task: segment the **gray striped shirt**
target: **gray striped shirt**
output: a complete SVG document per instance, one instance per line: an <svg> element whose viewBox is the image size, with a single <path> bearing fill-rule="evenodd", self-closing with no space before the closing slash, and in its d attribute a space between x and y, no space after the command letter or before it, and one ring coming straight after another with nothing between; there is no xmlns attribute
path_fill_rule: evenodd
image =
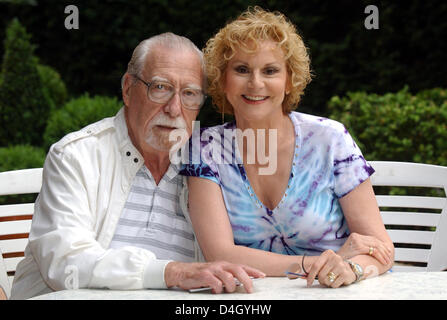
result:
<svg viewBox="0 0 447 320"><path fill-rule="evenodd" d="M137 246L148 250L154 253L158 259L189 262L195 261L194 238L192 227L187 221L180 207L179 200L179 195L183 185L182 181L183 177L178 175L179 167L172 164L157 186L150 171L143 165L132 182L132 186L109 248L117 248L127 246Z"/></svg>

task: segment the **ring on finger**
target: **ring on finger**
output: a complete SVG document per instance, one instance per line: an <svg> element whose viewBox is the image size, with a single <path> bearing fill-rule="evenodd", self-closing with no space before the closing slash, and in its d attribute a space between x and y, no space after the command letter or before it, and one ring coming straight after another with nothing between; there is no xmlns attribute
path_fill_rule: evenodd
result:
<svg viewBox="0 0 447 320"><path fill-rule="evenodd" d="M374 247L369 247L369 253L368 253L371 257L373 255L374 251Z"/></svg>
<svg viewBox="0 0 447 320"><path fill-rule="evenodd" d="M333 283L336 279L338 276L333 272L329 272L327 275L328 281L331 283Z"/></svg>

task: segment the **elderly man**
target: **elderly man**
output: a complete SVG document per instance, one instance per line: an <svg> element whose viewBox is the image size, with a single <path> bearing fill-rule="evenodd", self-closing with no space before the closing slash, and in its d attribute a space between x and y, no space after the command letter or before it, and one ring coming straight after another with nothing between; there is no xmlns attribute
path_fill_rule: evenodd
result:
<svg viewBox="0 0 447 320"><path fill-rule="evenodd" d="M171 138L174 130L182 130L188 138L192 131L192 125L205 99L203 92L206 82L201 51L188 39L167 32L143 41L136 48L122 80L122 91L124 106L115 117L105 119L66 136L51 147L44 166L42 188L35 205L35 213L24 260L18 265L11 294L12 299L22 299L58 290L77 288L137 289L178 287L186 289L208 286L216 293L235 290L235 277L243 284L249 293L252 289L251 277L263 277L262 272L245 266L222 262L205 263L197 262L199 250L190 224L186 218L185 191L186 184L178 174L179 168L169 160L170 148L179 142Z"/></svg>

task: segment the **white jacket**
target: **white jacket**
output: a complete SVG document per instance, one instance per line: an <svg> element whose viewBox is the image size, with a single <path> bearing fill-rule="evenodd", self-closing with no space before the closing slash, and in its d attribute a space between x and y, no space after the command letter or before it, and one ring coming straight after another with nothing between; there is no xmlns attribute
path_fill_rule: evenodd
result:
<svg viewBox="0 0 447 320"><path fill-rule="evenodd" d="M42 189L35 203L35 211L24 259L19 264L14 278L11 299L24 299L57 290L80 288L139 289L146 288L167 288L164 279L164 269L169 260L157 260L153 253L144 249L130 246L118 249L108 249L136 173L144 163L144 159L134 146L129 137L124 115L124 107L114 117L105 119L69 134L51 147L44 164ZM180 196L184 215L189 219L186 207L187 191L184 177L184 187ZM196 241L196 259L200 259L200 252Z"/></svg>

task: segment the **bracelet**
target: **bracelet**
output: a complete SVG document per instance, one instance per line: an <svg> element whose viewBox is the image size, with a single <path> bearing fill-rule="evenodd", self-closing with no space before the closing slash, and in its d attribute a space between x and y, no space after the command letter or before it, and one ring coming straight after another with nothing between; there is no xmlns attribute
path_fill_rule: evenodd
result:
<svg viewBox="0 0 447 320"><path fill-rule="evenodd" d="M307 276L308 274L309 273L305 270L304 265L304 259L306 255L304 254L303 253L302 264L302 270Z"/></svg>

